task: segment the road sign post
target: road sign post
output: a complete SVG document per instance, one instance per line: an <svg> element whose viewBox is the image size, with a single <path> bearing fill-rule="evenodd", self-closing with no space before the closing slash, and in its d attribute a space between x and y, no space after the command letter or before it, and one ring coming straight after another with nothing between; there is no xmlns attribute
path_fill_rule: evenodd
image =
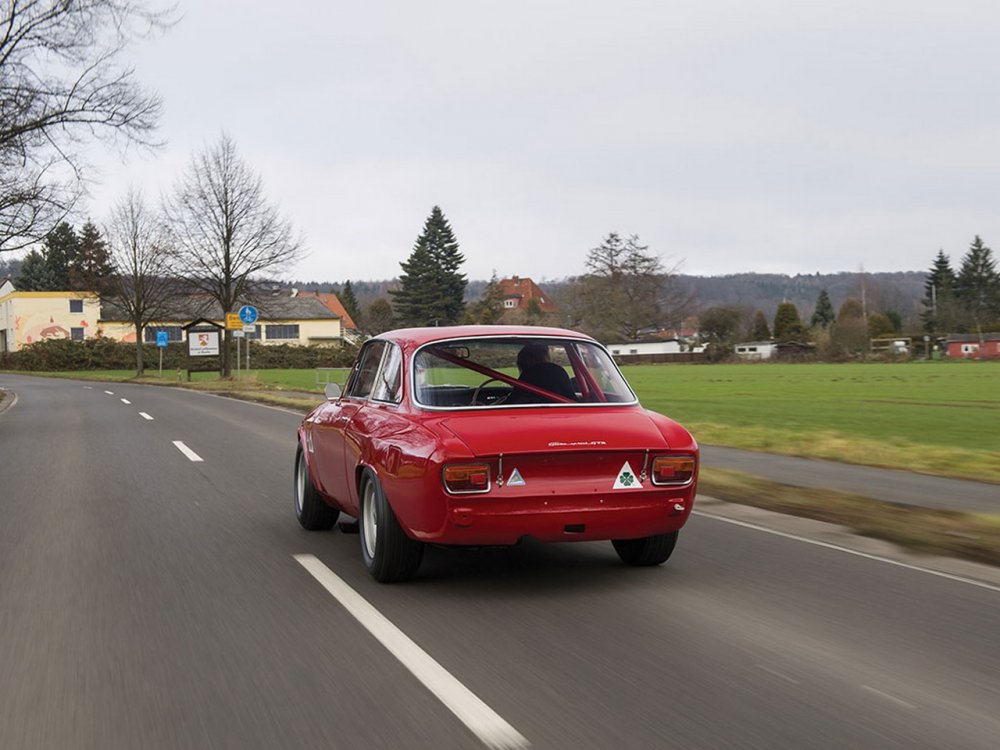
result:
<svg viewBox="0 0 1000 750"><path fill-rule="evenodd" d="M248 327L252 327L256 322L258 318L258 310L253 306L249 305L245 305L240 308L238 315L243 324L244 330ZM250 374L250 339L248 336L246 348L246 365L245 372L247 381L249 382Z"/></svg>
<svg viewBox="0 0 1000 750"><path fill-rule="evenodd" d="M159 377L162 378L163 349L167 347L168 343L168 331L156 331L156 343L159 354Z"/></svg>

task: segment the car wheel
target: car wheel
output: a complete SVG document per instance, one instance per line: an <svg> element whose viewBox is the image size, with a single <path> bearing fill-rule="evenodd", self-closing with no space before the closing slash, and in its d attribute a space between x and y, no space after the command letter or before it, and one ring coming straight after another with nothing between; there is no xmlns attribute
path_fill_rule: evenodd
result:
<svg viewBox="0 0 1000 750"><path fill-rule="evenodd" d="M612 543L621 560L628 565L639 566L651 566L663 564L670 556L677 542L678 532L651 536L632 540L613 540Z"/></svg>
<svg viewBox="0 0 1000 750"><path fill-rule="evenodd" d="M326 503L316 490L312 483L302 448L299 446L296 456L294 483L294 502L296 515L301 526L308 530L330 530L339 518L339 511Z"/></svg>
<svg viewBox="0 0 1000 750"><path fill-rule="evenodd" d="M359 520L359 534L363 559L368 570L378 582L388 582L403 580L414 576L421 562L424 548L423 544L409 538L400 526L380 484L372 471L366 468L361 481Z"/></svg>

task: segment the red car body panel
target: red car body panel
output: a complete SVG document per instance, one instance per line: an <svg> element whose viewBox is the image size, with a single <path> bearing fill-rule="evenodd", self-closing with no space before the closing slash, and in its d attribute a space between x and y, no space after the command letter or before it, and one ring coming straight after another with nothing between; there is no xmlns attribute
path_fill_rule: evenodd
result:
<svg viewBox="0 0 1000 750"><path fill-rule="evenodd" d="M350 515L358 516L358 490L361 472L367 467L376 474L403 530L414 540L453 545L508 545L528 536L543 541L633 539L680 530L690 515L696 491L698 447L691 435L678 423L635 404L560 404L496 408L437 409L416 404L411 380L413 355L420 347L434 341L492 336L566 338L593 344L593 339L562 329L495 326L397 330L376 338L398 344L403 354L403 394L399 404L344 397L322 403L305 418L298 432L313 484L327 502ZM453 494L446 490L442 476L446 464L485 464L489 469L489 491L472 494ZM649 474L655 456L692 455L696 469L690 482L681 486L655 486ZM617 481L626 464L634 476L634 486L623 487Z"/></svg>

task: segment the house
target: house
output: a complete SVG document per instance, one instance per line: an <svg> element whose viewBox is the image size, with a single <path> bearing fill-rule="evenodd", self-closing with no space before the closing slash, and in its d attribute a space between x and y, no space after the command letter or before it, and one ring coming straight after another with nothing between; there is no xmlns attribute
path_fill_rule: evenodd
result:
<svg viewBox="0 0 1000 750"><path fill-rule="evenodd" d="M527 312L536 306L539 312L546 314L558 313L558 308L536 283L530 278L521 278L517 276L500 280L499 285L503 302L504 313L516 311Z"/></svg>
<svg viewBox="0 0 1000 750"><path fill-rule="evenodd" d="M667 354L674 354L682 352L682 348L680 342L676 340L663 340L665 341L647 342L632 342L621 344L612 344L606 345L609 351L614 357L623 356L637 356Z"/></svg>
<svg viewBox="0 0 1000 750"><path fill-rule="evenodd" d="M751 342L739 343L734 346L735 353L738 359L752 361L769 359L777 352L777 345L772 341L755 341Z"/></svg>
<svg viewBox="0 0 1000 750"><path fill-rule="evenodd" d="M990 359L1000 359L1000 331L980 334L950 334L946 339L947 353L948 358L985 360Z"/></svg>
<svg viewBox="0 0 1000 750"><path fill-rule="evenodd" d="M336 314L321 300L313 296L300 296L272 295L252 302L260 314L254 330L247 333L247 338L265 345L287 344L300 345L340 345L346 341L341 316ZM146 326L143 337L146 343L155 343L157 331L167 332L169 341L183 341L183 326L192 320L203 318L221 325L225 324L225 315L216 302L200 295L191 295L182 299L172 313ZM105 302L99 323L100 334L119 341L135 341L136 333L125 312L115 304Z"/></svg>
<svg viewBox="0 0 1000 750"><path fill-rule="evenodd" d="M344 337L353 342L360 338L360 330L336 294L294 290L293 288L291 297L314 297L318 299L340 319Z"/></svg>
<svg viewBox="0 0 1000 750"><path fill-rule="evenodd" d="M100 301L96 293L76 291L17 291L10 280L6 279L0 286L0 352L14 352L29 344L46 339L60 339L83 340L96 336L100 314Z"/></svg>

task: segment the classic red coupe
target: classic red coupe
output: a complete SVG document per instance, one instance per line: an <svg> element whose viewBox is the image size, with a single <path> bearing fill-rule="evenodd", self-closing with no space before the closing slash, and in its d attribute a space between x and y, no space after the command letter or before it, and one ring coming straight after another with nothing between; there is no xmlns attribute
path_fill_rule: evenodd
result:
<svg viewBox="0 0 1000 750"><path fill-rule="evenodd" d="M363 560L374 578L387 583L415 575L426 544L479 546L510 545L528 537L545 542L611 540L620 558L629 565L658 565L667 560L693 507L699 464L698 446L690 434L674 420L642 408L605 348L585 335L562 329L512 326L465 326L390 331L364 343L342 392L336 384L328 388L327 400L308 415L298 429L293 502L300 525L309 530L331 529L342 512L357 519Z"/></svg>

